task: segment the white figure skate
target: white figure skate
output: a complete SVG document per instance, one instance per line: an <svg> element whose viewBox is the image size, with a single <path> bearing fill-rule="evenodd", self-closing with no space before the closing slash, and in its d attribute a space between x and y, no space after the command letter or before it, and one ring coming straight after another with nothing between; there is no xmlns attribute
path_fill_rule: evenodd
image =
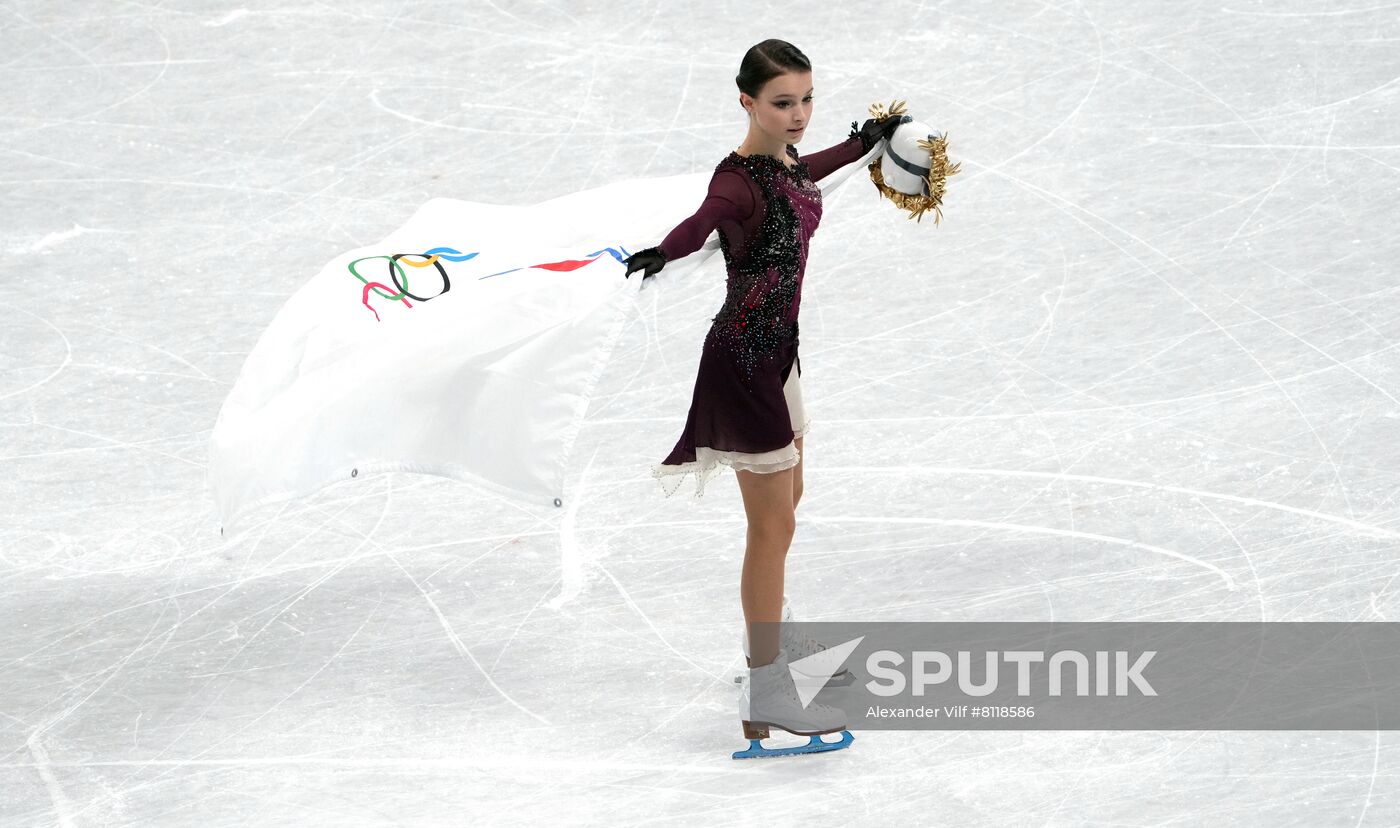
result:
<svg viewBox="0 0 1400 828"><path fill-rule="evenodd" d="M827 645L813 638L799 635L787 625L795 620L788 598L783 596L783 605L782 622L780 626L779 647L787 652L791 661L795 662L826 649ZM820 682L826 686L844 687L854 683L855 675L845 668L829 677L807 677L798 667L797 681L807 686ZM745 685L748 679L747 667L743 667L733 677L734 684ZM741 635L743 651L746 661L750 656L750 648L746 628Z"/></svg>
<svg viewBox="0 0 1400 828"><path fill-rule="evenodd" d="M744 685L740 701L740 715L744 736L750 740L749 748L733 753L734 759L767 757L838 750L849 746L854 738L846 728L847 720L843 710L813 702L804 707L800 700L789 667L787 654L780 650L777 657L772 663L753 669L753 681ZM762 746L761 740L769 737L772 726L794 734L810 736L809 744L792 747L770 748ZM820 734L840 732L840 740L832 742L823 741ZM757 686L756 697L751 699L751 686Z"/></svg>

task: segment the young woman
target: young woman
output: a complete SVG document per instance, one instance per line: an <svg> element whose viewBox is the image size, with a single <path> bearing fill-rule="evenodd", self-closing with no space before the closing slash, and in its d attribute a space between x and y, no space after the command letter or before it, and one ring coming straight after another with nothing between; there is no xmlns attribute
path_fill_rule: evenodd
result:
<svg viewBox="0 0 1400 828"><path fill-rule="evenodd" d="M810 60L792 44L772 38L752 46L744 56L736 81L750 125L742 143L718 164L699 210L676 226L657 246L641 250L627 260L627 275L643 269L643 279L654 276L666 263L693 253L718 228L727 274L727 296L705 339L687 422L671 454L652 470L670 496L686 473L696 474L696 496L702 496L705 482L725 464L735 469L747 517L747 541L740 591L750 648L751 688L770 685L759 680L758 667L787 678L786 663L805 655L780 646L778 624L783 611L785 557L795 530L794 511L803 491L801 450L808 426L799 381L798 312L809 241L822 216L821 194L815 182L863 156L902 119L868 120L838 145L801 157L795 148L812 122L814 89ZM749 739L767 735L761 724L770 723L795 732L832 732L845 728L838 710L803 710L795 703L788 722L750 722L747 694L740 713Z"/></svg>

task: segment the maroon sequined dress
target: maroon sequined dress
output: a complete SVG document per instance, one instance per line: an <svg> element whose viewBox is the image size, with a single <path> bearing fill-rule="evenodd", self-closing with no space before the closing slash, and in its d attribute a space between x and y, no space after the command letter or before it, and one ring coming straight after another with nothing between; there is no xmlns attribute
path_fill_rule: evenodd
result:
<svg viewBox="0 0 1400 828"><path fill-rule="evenodd" d="M696 213L679 224L659 245L669 262L694 252L718 228L727 275L727 295L705 339L686 423L675 448L652 471L668 496L675 493L686 474L696 474L696 497L702 496L706 482L724 466L759 472L775 472L798 465L799 455L794 441L810 427L801 398L798 323L801 290L810 241L822 215L821 191L814 182L865 154L860 138L854 137L802 159L790 143L786 148L791 164L765 154L745 156L733 151L716 166L706 198Z"/></svg>

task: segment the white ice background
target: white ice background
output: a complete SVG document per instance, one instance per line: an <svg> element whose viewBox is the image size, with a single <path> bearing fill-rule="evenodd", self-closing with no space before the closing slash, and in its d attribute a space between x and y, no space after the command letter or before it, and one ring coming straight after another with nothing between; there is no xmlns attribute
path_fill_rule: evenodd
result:
<svg viewBox="0 0 1400 828"><path fill-rule="evenodd" d="M806 274L801 322L804 392L812 423L786 587L800 619L947 621L1393 621L1400 617L1400 288L1400 2L739 3L381 2L228 4L19 0L0 12L0 796L0 825L754 824L853 825L1390 825L1400 823L1400 741L1392 732L859 731L852 749L828 755L737 763L738 580L746 524L732 472L714 481L705 499L664 498L646 469L669 453L684 422L703 335L723 296L723 282L643 291L586 415L562 507L518 503L455 481L408 474L367 476L263 512L247 536L224 539L203 484L210 428L251 347L288 296L338 253L384 237L433 196L524 205L615 180L709 170L745 136L733 78L745 48L769 36L792 40L814 61L815 112L801 152L835 144L872 103L905 98L913 115L945 130L963 173L950 181L943 226L912 222L857 181L828 201Z"/></svg>

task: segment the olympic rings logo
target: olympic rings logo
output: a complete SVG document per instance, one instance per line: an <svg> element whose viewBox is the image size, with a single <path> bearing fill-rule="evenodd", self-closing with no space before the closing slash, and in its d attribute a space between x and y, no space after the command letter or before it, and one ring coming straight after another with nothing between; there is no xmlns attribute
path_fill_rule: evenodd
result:
<svg viewBox="0 0 1400 828"><path fill-rule="evenodd" d="M427 302L451 291L451 281L441 261L464 262L478 256L479 252L466 253L447 247L437 247L422 253L403 253L362 257L349 263L348 270L362 284L361 303L375 315L377 321L382 321L378 313L369 302L371 290L381 298L401 302L406 309L414 307L409 301ZM573 259L518 267L478 277L484 279L532 268L539 268L559 272L566 272L576 270L596 261L605 254L610 254L619 264L632 255L623 248L608 247L590 254L585 259ZM404 266L421 270L432 268L440 279L442 288L430 296L417 295L409 291L409 272ZM393 287L363 275L358 268L361 262L383 260L387 262L388 278Z"/></svg>

